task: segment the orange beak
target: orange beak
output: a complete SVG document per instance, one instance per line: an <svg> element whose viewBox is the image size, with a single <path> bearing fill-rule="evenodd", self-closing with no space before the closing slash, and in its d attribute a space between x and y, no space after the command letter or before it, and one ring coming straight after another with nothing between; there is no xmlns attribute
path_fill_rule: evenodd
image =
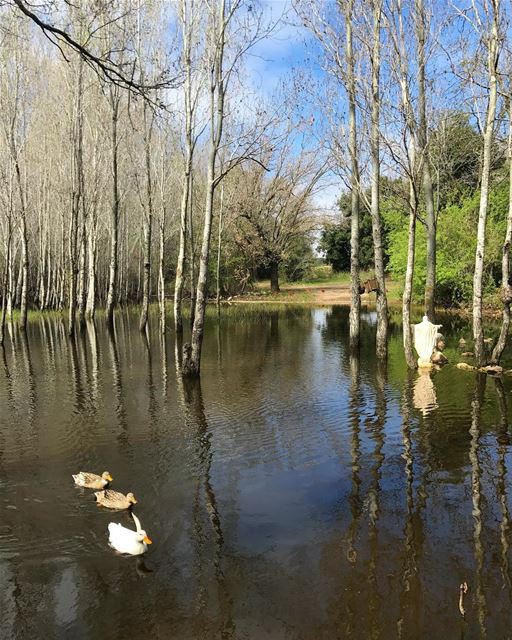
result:
<svg viewBox="0 0 512 640"><path fill-rule="evenodd" d="M146 535L143 540L146 544L152 544L152 540Z"/></svg>
<svg viewBox="0 0 512 640"><path fill-rule="evenodd" d="M133 503L131 504L137 504L138 502L135 498L134 496L131 502Z"/></svg>
<svg viewBox="0 0 512 640"><path fill-rule="evenodd" d="M107 477L108 481L111 482L113 481L113 477L109 474Z"/></svg>

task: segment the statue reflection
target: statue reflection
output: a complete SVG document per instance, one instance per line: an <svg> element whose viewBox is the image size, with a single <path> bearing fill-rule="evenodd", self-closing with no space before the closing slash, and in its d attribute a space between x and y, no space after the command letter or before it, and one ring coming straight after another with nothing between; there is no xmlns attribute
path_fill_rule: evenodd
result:
<svg viewBox="0 0 512 640"><path fill-rule="evenodd" d="M430 413L438 408L436 393L434 383L429 369L421 367L418 370L417 377L414 383L413 402L416 409L420 410L424 417Z"/></svg>

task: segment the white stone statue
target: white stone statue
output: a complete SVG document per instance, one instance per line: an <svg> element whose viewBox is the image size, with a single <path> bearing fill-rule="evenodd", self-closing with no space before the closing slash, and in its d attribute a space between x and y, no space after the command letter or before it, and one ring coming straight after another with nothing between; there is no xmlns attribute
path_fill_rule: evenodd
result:
<svg viewBox="0 0 512 640"><path fill-rule="evenodd" d="M421 323L413 325L414 333L414 346L419 356L418 363L418 367L432 367L431 358L432 354L436 345L436 338L439 328L443 325L436 325L430 322L425 314Z"/></svg>

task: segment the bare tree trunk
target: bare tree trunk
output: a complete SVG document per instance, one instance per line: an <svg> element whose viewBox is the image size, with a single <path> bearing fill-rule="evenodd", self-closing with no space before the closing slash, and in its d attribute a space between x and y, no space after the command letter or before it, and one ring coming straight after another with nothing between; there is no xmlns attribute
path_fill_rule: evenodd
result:
<svg viewBox="0 0 512 640"><path fill-rule="evenodd" d="M186 254L187 236L188 203L190 192L190 167L187 161L185 161L186 166L184 172L183 187L180 214L180 225L179 250L176 271L174 298L174 309L175 329L177 333L183 333L182 303L183 296L184 276L185 258Z"/></svg>
<svg viewBox="0 0 512 640"><path fill-rule="evenodd" d="M357 146L356 93L352 29L353 11L353 0L347 4L345 17L346 33L346 53L348 78L347 83L349 106L349 151L351 166L351 231L350 244L351 304L349 317L350 337L349 343L351 350L358 350L360 340L360 310L361 306L360 293L359 252L359 208L360 204L359 189L359 168Z"/></svg>
<svg viewBox="0 0 512 640"><path fill-rule="evenodd" d="M510 306L512 302L512 288L509 281L510 275L510 247L512 240L512 99L509 98L509 136L508 145L509 167L509 205L505 238L502 251L502 290L503 312L502 324L498 340L493 350L491 358L492 363L499 364L501 358L506 345L509 331L511 317Z"/></svg>
<svg viewBox="0 0 512 640"><path fill-rule="evenodd" d="M165 206L163 203L159 229L159 264L158 287L160 311L160 331L163 336L166 332L166 320L165 297L165 278L164 274L165 260L165 227L166 215Z"/></svg>
<svg viewBox="0 0 512 640"><path fill-rule="evenodd" d="M26 221L26 215L25 206L23 206L21 225L22 273L22 278L20 304L20 317L19 326L22 331L26 331L28 302L28 289L29 267L28 247Z"/></svg>
<svg viewBox="0 0 512 640"><path fill-rule="evenodd" d="M431 321L434 322L435 306L436 259L436 237L437 227L434 203L434 199L428 145L426 110L425 75L426 62L425 57L425 13L424 0L416 0L417 61L418 69L418 142L419 151L422 155L423 181L423 188L426 212L425 219L427 242L426 266L425 301L425 312Z"/></svg>
<svg viewBox="0 0 512 640"><path fill-rule="evenodd" d="M118 174L118 127L119 105L120 99L117 93L118 89L111 87L111 106L112 110L111 119L112 152L112 165L113 181L112 188L111 231L111 245L106 313L107 326L113 327L114 315L114 308L116 304L117 294L118 262L119 215L119 197Z"/></svg>
<svg viewBox="0 0 512 640"><path fill-rule="evenodd" d="M180 225L179 248L175 282L174 301L174 309L175 329L177 333L183 333L183 324L182 307L187 240L187 227L192 185L192 165L194 148L193 135L193 125L195 106L192 96L192 73L191 50L194 27L194 13L193 2L186 0L182 0L180 4L180 17L182 25L183 49L183 59L185 71L184 86L185 114L185 154L183 170L182 193L180 213ZM194 260L191 253L190 259Z"/></svg>
<svg viewBox="0 0 512 640"><path fill-rule="evenodd" d="M151 246L152 232L153 206L151 154L151 145L153 122L153 116L147 125L147 112L148 106L145 100L144 105L145 148L146 170L147 202L147 208L144 213L143 250L144 271L143 278L143 296L142 307L139 325L140 331L145 331L147 325L149 309L151 281Z"/></svg>
<svg viewBox="0 0 512 640"><path fill-rule="evenodd" d="M83 112L82 108L83 90L83 60L79 57L76 93L75 112L72 122L72 130L73 148L72 153L73 177L72 205L69 244L69 296L68 335L73 337L75 328L77 293L77 281L78 269L77 242L79 219L82 202L84 185L83 170Z"/></svg>
<svg viewBox="0 0 512 640"><path fill-rule="evenodd" d="M196 296L196 258L195 243L193 219L193 178L191 174L190 181L190 192L188 200L188 239L190 244L189 257L190 298L190 314L189 323L191 328L193 328L195 318Z"/></svg>
<svg viewBox="0 0 512 640"><path fill-rule="evenodd" d="M224 196L224 183L221 184L220 203L218 225L218 242L217 253L216 276L216 303L218 307L220 304L220 282L221 260L222 235L223 227L223 218Z"/></svg>
<svg viewBox="0 0 512 640"><path fill-rule="evenodd" d="M3 346L4 342L8 295L9 289L9 266L11 258L10 256L11 250L12 234L11 229L11 214L9 211L7 222L7 227L6 250L2 297L2 305L0 323L0 346Z"/></svg>
<svg viewBox="0 0 512 640"><path fill-rule="evenodd" d="M86 218L85 214L86 208L82 205L82 225L80 237L80 251L78 273L78 322L81 327L85 321L85 315L87 296L86 280L87 262L87 233Z"/></svg>
<svg viewBox="0 0 512 640"><path fill-rule="evenodd" d="M183 371L185 375L196 377L200 372L200 364L202 345L204 330L204 321L207 299L207 274L210 245L212 214L213 215L214 181L214 167L215 161L216 149L214 146L210 151L207 181L208 185L205 208L205 218L197 288L194 321L192 330L191 351L184 352L184 360Z"/></svg>
<svg viewBox="0 0 512 640"><path fill-rule="evenodd" d="M411 308L414 272L415 248L416 214L416 201L414 191L414 187L411 182L410 189L409 216L408 240L407 261L404 290L403 295L402 315L403 325L403 341L406 360L408 367L412 369L416 368L417 362L414 356L413 343L413 337L411 321Z"/></svg>
<svg viewBox="0 0 512 640"><path fill-rule="evenodd" d="M382 241L382 226L380 214L380 89L380 38L382 7L382 0L376 0L374 5L373 18L372 82L371 142L371 211L374 251L375 273L378 285L377 298L377 327L376 354L378 358L387 358L387 345L388 323L387 302Z"/></svg>
<svg viewBox="0 0 512 640"><path fill-rule="evenodd" d="M94 223L89 226L87 245L88 257L88 277L87 292L86 315L87 319L92 320L95 314L96 298L96 225Z"/></svg>
<svg viewBox="0 0 512 640"><path fill-rule="evenodd" d="M6 308L7 317L12 321L13 301L13 294L12 296L14 281L14 272L13 257L12 238L11 234L10 249L7 262L8 276L7 303ZM12 198L12 193L10 197Z"/></svg>
<svg viewBox="0 0 512 640"><path fill-rule="evenodd" d="M277 293L280 291L279 282L279 262L273 258L270 264L270 277L271 293Z"/></svg>
<svg viewBox="0 0 512 640"><path fill-rule="evenodd" d="M87 220L87 282L86 288L87 294L85 313L86 319L90 320L94 319L98 294L97 277L97 246L98 224L98 201L99 197L98 188L98 160L99 148L98 135L95 136L94 152L92 160L92 174L94 178L94 190L90 195L89 200L91 204L91 208Z"/></svg>
<svg viewBox="0 0 512 640"><path fill-rule="evenodd" d="M489 4L493 6L492 26L488 42L488 71L489 93L485 127L483 138L483 157L481 181L479 213L473 287L473 331L476 366L483 366L485 362L485 355L482 317L483 279L483 273L485 250L485 231L488 207L492 143L494 123L496 115L497 95L497 70L499 54L499 41L498 24L499 0L495 0Z"/></svg>
<svg viewBox="0 0 512 640"><path fill-rule="evenodd" d="M207 165L206 195L203 233L197 287L195 310L190 349L185 349L184 353L183 374L190 376L199 376L200 370L201 354L204 330L204 322L208 292L207 287L208 268L215 187L216 187L216 160L223 132L225 88L223 74L223 67L226 31L228 19L226 13L226 0L220 0L219 5L213 5L217 15L214 19L211 27L215 29L213 40L214 56L210 82L210 141ZM230 16L234 15L232 7Z"/></svg>
<svg viewBox="0 0 512 640"><path fill-rule="evenodd" d="M15 297L14 301L17 308L21 305L21 300L23 281L23 253L21 253L20 258L20 262L17 274L17 279L15 293Z"/></svg>

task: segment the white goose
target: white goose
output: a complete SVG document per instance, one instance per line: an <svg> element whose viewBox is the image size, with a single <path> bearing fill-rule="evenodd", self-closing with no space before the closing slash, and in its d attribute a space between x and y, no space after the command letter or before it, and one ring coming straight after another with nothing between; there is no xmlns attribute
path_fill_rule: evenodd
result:
<svg viewBox="0 0 512 640"><path fill-rule="evenodd" d="M140 522L136 515L132 513L133 518L137 529L136 531L127 528L118 523L111 522L108 526L109 534L109 542L112 547L121 553L133 555L141 555L147 551L147 545L153 543L147 535L145 531L141 528Z"/></svg>

